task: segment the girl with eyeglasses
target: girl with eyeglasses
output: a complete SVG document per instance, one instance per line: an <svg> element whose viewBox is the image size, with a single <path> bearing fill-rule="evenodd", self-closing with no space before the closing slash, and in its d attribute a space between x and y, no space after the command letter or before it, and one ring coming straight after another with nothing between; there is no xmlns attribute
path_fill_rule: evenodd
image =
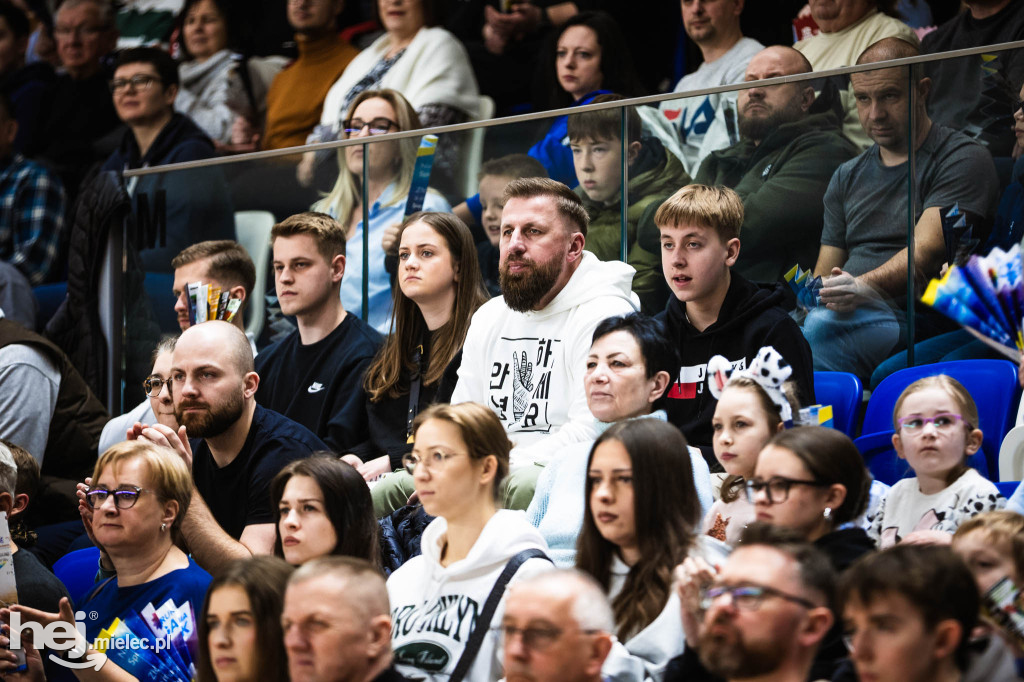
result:
<svg viewBox="0 0 1024 682"><path fill-rule="evenodd" d="M673 569L689 556L700 557L711 565L724 561L730 550L725 544L693 531L702 516L685 439L676 427L657 419L639 419L615 423L596 440L588 458L583 527L577 544L576 567L594 577L609 595L615 617L616 633L629 655L628 661L614 651L602 671L610 675L615 667L634 665L632 679L660 679L669 660L683 652L684 636L678 595L671 589Z"/></svg>
<svg viewBox="0 0 1024 682"><path fill-rule="evenodd" d="M385 267L385 256L397 253L398 245L397 235L404 216L420 139L416 136L399 140L347 147L337 150L340 173L332 191L313 206L313 210L329 214L347 228L346 268L341 288L341 298L347 313L363 317L382 334L389 334L391 323L391 278ZM409 102L397 90L363 90L353 102L343 132L348 139L367 138L385 133L412 130L422 127L418 115ZM430 189L424 198L423 211L448 212L451 207L442 196ZM364 267L368 269L368 317L363 312L362 281ZM363 261L363 231L368 233L368 261ZM364 193L368 207L369 225L363 225L363 203ZM365 164L368 175L362 177Z"/></svg>
<svg viewBox="0 0 1024 682"><path fill-rule="evenodd" d="M491 626L500 623L501 604L491 622L480 615L492 593L503 602L504 587L496 582L513 559L523 562L513 575L523 577L552 568L542 551L546 548L540 533L528 523L521 512L499 509L498 496L500 482L508 472L511 444L499 419L488 407L474 403L434 405L416 416L413 450L402 458L414 480L415 488L426 514L436 517L424 530L421 542L422 555L412 558L391 574L387 582L392 616L392 646L396 670L412 679L434 679L488 682L502 678L496 635ZM475 630L484 635L477 651L466 654L467 644ZM453 675L465 654L464 675Z"/></svg>
<svg viewBox="0 0 1024 682"><path fill-rule="evenodd" d="M916 477L903 479L892 486L870 527L871 536L884 548L897 543L916 532L937 531L948 534L955 532L960 523L982 512L1000 509L1007 503L995 486L968 465L967 459L981 448L984 433L976 427L979 421L977 407L969 393L959 382L945 374L919 379L906 388L897 400L893 414L895 433L892 440L899 457L906 460Z"/></svg>
<svg viewBox="0 0 1024 682"><path fill-rule="evenodd" d="M737 543L744 528L755 519L755 510L745 493L744 482L752 476L760 452L773 435L783 430L797 408L794 383L787 380L793 370L772 346L760 350L756 359L749 369L729 373L730 363L722 356L715 356L709 363L709 387L717 402L712 422L712 443L715 455L727 474L720 489L720 497L704 518L703 532L732 546ZM761 364L771 364L779 369L773 380L761 374ZM720 389L717 382L725 378L725 384Z"/></svg>

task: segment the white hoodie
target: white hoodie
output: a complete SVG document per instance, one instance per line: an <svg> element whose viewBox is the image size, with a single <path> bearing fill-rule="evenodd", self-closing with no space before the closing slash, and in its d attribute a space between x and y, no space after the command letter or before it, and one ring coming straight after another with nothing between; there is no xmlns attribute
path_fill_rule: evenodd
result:
<svg viewBox="0 0 1024 682"><path fill-rule="evenodd" d="M521 511L499 510L488 522L466 558L443 567L439 561L448 524L444 518L437 518L427 526L422 537L422 554L409 560L386 580L392 616L392 645L396 670L412 680L447 681L453 672L495 582L510 558L521 551L534 548L547 549L539 532L529 524ZM488 632L465 678L467 682L493 682L503 677L495 632ZM552 564L544 559L529 559L515 573L513 580L553 569ZM503 599L487 628L501 623L504 605Z"/></svg>
<svg viewBox="0 0 1024 682"><path fill-rule="evenodd" d="M598 436L597 423L587 407L583 378L594 329L604 318L639 311L639 301L630 289L635 269L621 261L603 262L584 250L582 261L566 285L544 309L522 313L511 311L501 297L492 299L475 313L464 344L458 382L451 399L452 404L471 401L489 406L501 420L514 445L511 465L515 467L533 462L544 463L570 443L592 441Z"/></svg>

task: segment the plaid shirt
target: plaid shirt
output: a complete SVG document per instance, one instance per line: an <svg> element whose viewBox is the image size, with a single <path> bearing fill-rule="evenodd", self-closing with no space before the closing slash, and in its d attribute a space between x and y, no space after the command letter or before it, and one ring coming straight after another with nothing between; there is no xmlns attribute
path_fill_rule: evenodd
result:
<svg viewBox="0 0 1024 682"><path fill-rule="evenodd" d="M64 225L65 199L64 190L58 178L43 167L16 154L6 166L0 167L0 258L16 266L28 279L33 286L46 282L59 252Z"/></svg>

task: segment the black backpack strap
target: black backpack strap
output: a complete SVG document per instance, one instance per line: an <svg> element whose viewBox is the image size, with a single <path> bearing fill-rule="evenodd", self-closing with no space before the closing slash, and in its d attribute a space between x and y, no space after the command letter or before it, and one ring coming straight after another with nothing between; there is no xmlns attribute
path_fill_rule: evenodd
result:
<svg viewBox="0 0 1024 682"><path fill-rule="evenodd" d="M535 548L521 551L510 559L496 581L484 604L482 611L476 620L475 626L459 659L450 677L448 682L462 682L475 659L489 629L491 621L504 594L507 585L523 563L532 558L540 558L551 562L550 558L540 549Z"/></svg>

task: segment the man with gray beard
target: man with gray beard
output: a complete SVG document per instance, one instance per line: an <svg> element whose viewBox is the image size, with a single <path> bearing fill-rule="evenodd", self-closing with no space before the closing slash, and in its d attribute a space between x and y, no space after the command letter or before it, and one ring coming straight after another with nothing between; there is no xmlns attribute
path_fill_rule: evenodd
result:
<svg viewBox="0 0 1024 682"><path fill-rule="evenodd" d="M776 282L795 264L809 270L816 259L823 225L822 200L832 175L840 164L857 155L859 149L841 134L842 108L834 88L827 86L816 100L810 80L764 87L756 85L740 92L737 99L738 121L741 140L733 146L712 153L703 161L695 179L695 183L729 187L738 193L744 204L744 222L741 229L743 248L733 270L750 280L760 282ZM811 65L803 55L790 47L772 46L756 54L747 67L745 80L749 82L812 72Z"/></svg>
<svg viewBox="0 0 1024 682"><path fill-rule="evenodd" d="M178 433L160 424L138 429L135 435L175 449L190 467L195 484L192 501L181 528L196 563L211 572L231 559L272 553L275 539L275 511L270 508L269 483L287 463L328 447L304 426L257 404L253 398L259 384L248 339L238 327L224 321L211 321L186 329L177 341L168 382L179 427Z"/></svg>
<svg viewBox="0 0 1024 682"><path fill-rule="evenodd" d="M713 568L699 559L689 558L675 571L682 603L682 617L686 641L685 653L668 664L663 682L758 679L764 682L803 682L807 680L818 648L835 621L832 609L835 587L835 572L825 554L791 530L756 522L745 529L739 544L721 568Z"/></svg>

